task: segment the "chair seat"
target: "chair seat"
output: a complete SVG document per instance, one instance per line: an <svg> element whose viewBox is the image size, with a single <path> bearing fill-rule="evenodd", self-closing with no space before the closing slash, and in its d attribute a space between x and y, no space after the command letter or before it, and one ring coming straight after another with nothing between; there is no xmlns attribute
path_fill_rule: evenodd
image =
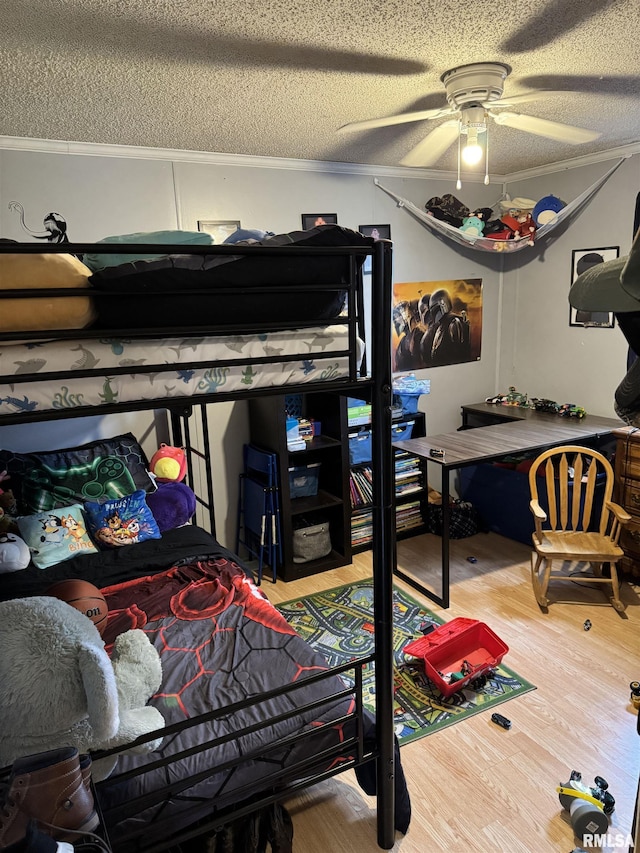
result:
<svg viewBox="0 0 640 853"><path fill-rule="evenodd" d="M621 548L613 543L609 537L603 536L596 532L550 531L543 531L544 538L541 543L534 542L534 546L537 552L547 558L569 560L583 560L595 562L606 562L615 561L622 557L624 553Z"/></svg>

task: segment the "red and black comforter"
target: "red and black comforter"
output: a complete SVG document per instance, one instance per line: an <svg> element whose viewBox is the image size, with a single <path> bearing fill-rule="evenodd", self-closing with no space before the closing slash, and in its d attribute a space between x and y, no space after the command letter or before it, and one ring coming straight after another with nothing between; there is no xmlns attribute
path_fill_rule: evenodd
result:
<svg viewBox="0 0 640 853"><path fill-rule="evenodd" d="M4 576L0 599L44 595L51 584L64 578L81 577L104 589L111 613L104 638L108 648L118 634L136 626L146 632L161 656L164 683L150 702L162 713L167 726L179 725L203 714L215 718L178 731L166 730L159 750L146 755L121 754L115 772L97 787L111 839L119 853L139 848L125 839L142 832L143 848L240 801L245 803L292 780L312 778L354 754L355 722L343 718L354 709L352 696L334 697L345 685L336 674L319 681L312 677L329 669L326 660L297 635L242 568L235 556L199 527L191 525L164 533L162 538L94 555L82 555L44 570L30 569ZM412 811L399 755L396 748L395 798L396 828L406 833ZM367 795L376 793L375 761L356 766L358 781ZM364 756L375 750L375 721L364 712ZM263 698L263 694L293 683L297 688L291 693ZM192 749L190 754L175 761L176 753ZM222 737L223 743L209 747L209 740ZM303 712L303 706L315 701L321 703Z"/></svg>
<svg viewBox="0 0 640 853"><path fill-rule="evenodd" d="M321 724L337 720L354 709L352 697L334 698L320 706L286 719L275 719L306 704L344 689L344 684L336 675L322 682L305 685L290 694L261 700L262 694L288 684L303 682L307 676L329 669L325 660L303 641L234 561L221 554L176 566L162 572L103 588L111 612L104 638L108 648L117 635L132 627L144 630L160 654L163 670L163 684L151 701L169 726L221 708L224 713L218 718L165 737L159 750L150 755L121 755L115 773L201 745L213 737L229 736L228 741L120 783L104 787L104 806L127 802L136 810L135 798L174 783L181 790L181 780L197 780L172 796L158 795L159 801L110 831L117 837L124 827L127 834L139 825L160 833L163 819L170 817L173 830L183 811L188 822L219 807L243 799L265 787L271 774L294 767L297 762L343 742L349 736L342 721L324 729ZM314 731L313 738L299 741L281 742L303 730ZM250 699L248 707L226 713L227 708ZM233 759L237 766L206 775ZM257 727L239 737L240 729Z"/></svg>

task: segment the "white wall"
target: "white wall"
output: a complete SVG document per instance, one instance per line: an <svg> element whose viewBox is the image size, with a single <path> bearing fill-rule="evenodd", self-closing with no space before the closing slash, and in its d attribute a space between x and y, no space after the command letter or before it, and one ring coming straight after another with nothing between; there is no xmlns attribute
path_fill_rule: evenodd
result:
<svg viewBox="0 0 640 853"><path fill-rule="evenodd" d="M146 160L138 151L118 150L124 156L99 156L100 146L85 146L86 155L26 150L0 150L0 236L20 240L28 239L15 212L8 210L12 199L24 205L26 222L32 231L42 231L42 219L52 210L66 218L69 238L76 242L97 240L110 235L171 228L197 229L198 219L239 219L244 227L264 229L280 233L301 228L301 213L336 212L339 224L356 229L362 224L390 224L394 247L394 277L397 282L472 277L484 278L484 327L482 357L478 363L431 370L432 394L422 400L431 433L455 429L459 422L459 405L494 392L499 335L500 275L498 263L473 254L453 254L449 245L443 244L373 184L375 173L332 171L330 165L305 172L303 163L279 167L279 160L256 166L251 158L229 158L223 162L189 162L189 155ZM212 431L217 451L213 466L216 489L216 514L219 538L227 545L234 545L237 485L242 443L248 439L247 404L243 402L219 404L211 408ZM0 445L22 450L65 446L121 431L124 421L73 419L51 426L3 428ZM432 196L451 191L450 182L398 177L388 173L383 182L421 207ZM157 439L146 414L126 416L123 427L146 437L145 450L152 453ZM468 184L464 200L471 206L494 203L497 189Z"/></svg>
<svg viewBox="0 0 640 853"><path fill-rule="evenodd" d="M337 212L339 224L356 229L362 224L390 224L394 249L394 280L399 282L475 278L483 279L483 330L481 359L475 363L436 368L417 374L431 379L431 395L420 399L430 435L457 429L460 405L481 400L514 384L529 395L579 403L597 414L610 415L613 389L622 376L627 347L619 330L569 328L568 289L572 248L620 245L623 253L629 249L639 158L627 161L574 224L543 246L508 257L461 248L434 235L372 183L374 178L421 208L431 196L452 192L471 208L492 205L500 198L503 186L467 183L457 194L452 181L406 176L406 170L352 170L317 164L255 161L251 158L190 157L188 153L167 152L165 160L152 151L147 159L136 150L83 146L84 153L0 149L0 236L24 241L27 236L7 204L14 199L24 206L28 227L41 232L43 217L52 210L65 216L71 241L92 241L111 235L171 228L196 229L198 219L239 219L244 227L283 232L299 229L301 213ZM247 404L242 401L212 406L210 415L217 454L213 460L218 536L225 545L234 546L237 486L242 443L248 439ZM160 437L146 414L126 415L124 421L73 419L46 426L3 428L0 445L22 450L68 445L128 429L145 439L145 451L152 453ZM509 193L537 198L551 192L570 201L607 168L601 164L511 184Z"/></svg>
<svg viewBox="0 0 640 853"><path fill-rule="evenodd" d="M577 403L596 415L614 417L613 392L626 371L627 343L617 325L613 329L570 327L568 295L571 279L572 250L579 249L619 246L621 256L628 254L632 240L636 196L640 190L640 156L635 156L625 161L591 201L586 209L567 227L553 232L527 263L509 268L510 259L506 263L503 308L503 341L499 361L499 387L503 389L514 383L520 392L561 402ZM537 199L551 193L566 201L572 200L609 169L612 163L608 162L558 172L510 185L509 190L512 197L521 196Z"/></svg>

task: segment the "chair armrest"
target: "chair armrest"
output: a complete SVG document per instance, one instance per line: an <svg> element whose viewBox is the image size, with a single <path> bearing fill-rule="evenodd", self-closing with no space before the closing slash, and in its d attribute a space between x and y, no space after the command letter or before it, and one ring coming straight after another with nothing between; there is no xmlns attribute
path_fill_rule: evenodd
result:
<svg viewBox="0 0 640 853"><path fill-rule="evenodd" d="M547 515L536 500L531 500L529 505L532 512L536 521L543 522L547 520Z"/></svg>
<svg viewBox="0 0 640 853"><path fill-rule="evenodd" d="M619 523L623 526L629 524L632 520L632 516L618 504L613 502L608 501L604 503L608 510L614 514Z"/></svg>

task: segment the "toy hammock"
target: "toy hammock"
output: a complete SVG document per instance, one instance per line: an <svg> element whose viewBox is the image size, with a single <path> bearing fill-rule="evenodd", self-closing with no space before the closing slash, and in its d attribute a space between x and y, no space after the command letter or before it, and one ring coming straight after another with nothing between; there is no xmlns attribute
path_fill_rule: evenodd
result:
<svg viewBox="0 0 640 853"><path fill-rule="evenodd" d="M444 221L438 219L382 185L376 177L373 183L397 201L398 206L403 208L423 224L437 233L459 244L482 251L495 252L515 252L531 246L528 237L505 240L496 240L485 237L472 235L457 228ZM563 208L556 216L554 220L537 228L535 236L536 241L542 238L564 221L580 212L619 167L626 158L622 158L586 190Z"/></svg>

